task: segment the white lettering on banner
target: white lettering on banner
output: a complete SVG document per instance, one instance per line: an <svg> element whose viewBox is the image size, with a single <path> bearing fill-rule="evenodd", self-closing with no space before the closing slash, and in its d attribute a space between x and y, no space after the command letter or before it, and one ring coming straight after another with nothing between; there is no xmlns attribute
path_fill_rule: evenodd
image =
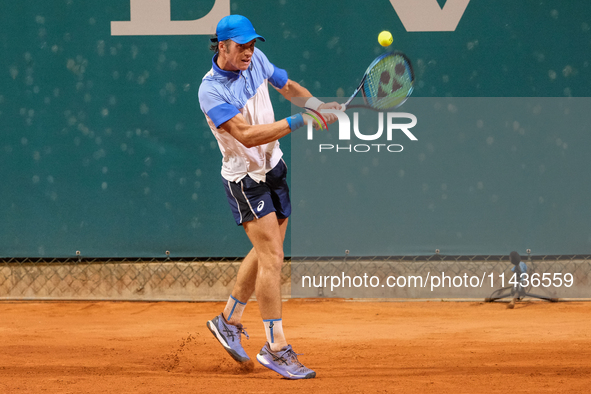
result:
<svg viewBox="0 0 591 394"><path fill-rule="evenodd" d="M199 19L171 21L171 0L130 0L130 21L111 21L111 35L116 36L145 35L209 35L215 33L215 28L220 19L230 14L230 0L216 0L212 8L208 14ZM437 0L390 0L391 4L408 32L454 31L463 15L470 0L447 0L443 8L440 7Z"/></svg>
<svg viewBox="0 0 591 394"><path fill-rule="evenodd" d="M407 31L412 32L455 31L460 20L461 19L470 0L447 0L443 8L440 7L437 0L390 0L391 3Z"/></svg>
<svg viewBox="0 0 591 394"><path fill-rule="evenodd" d="M130 0L130 21L111 21L111 36L118 36L143 35L206 35L215 34L215 29L219 20L225 16L230 15L230 0L216 0L210 12L202 18L194 20L189 20L171 21L171 0Z"/></svg>

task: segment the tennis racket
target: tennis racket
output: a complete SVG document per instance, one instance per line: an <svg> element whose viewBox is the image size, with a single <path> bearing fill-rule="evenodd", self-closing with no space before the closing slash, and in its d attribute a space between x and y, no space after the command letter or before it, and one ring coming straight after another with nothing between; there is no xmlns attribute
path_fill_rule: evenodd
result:
<svg viewBox="0 0 591 394"><path fill-rule="evenodd" d="M368 108L377 111L390 109L398 107L404 103L413 91L414 79L414 74L411 63L407 56L400 52L390 52L377 57L370 65L366 71L358 87L353 94L342 106L342 112L349 108ZM361 90L365 105L350 105L352 101L359 92Z"/></svg>

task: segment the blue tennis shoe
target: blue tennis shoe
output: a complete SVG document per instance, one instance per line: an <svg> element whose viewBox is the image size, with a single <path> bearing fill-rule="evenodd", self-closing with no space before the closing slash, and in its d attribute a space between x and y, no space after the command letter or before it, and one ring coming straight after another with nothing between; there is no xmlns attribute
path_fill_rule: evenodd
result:
<svg viewBox="0 0 591 394"><path fill-rule="evenodd" d="M248 339L249 337L242 324L234 325L228 323L222 313L220 315L207 322L207 326L212 333L234 360L240 363L248 363L250 359L244 350L241 343L241 335L244 334Z"/></svg>
<svg viewBox="0 0 591 394"><path fill-rule="evenodd" d="M310 379L315 377L316 373L299 362L296 354L290 345L276 352L271 351L268 341L257 355L257 361L266 367L278 373L288 379Z"/></svg>

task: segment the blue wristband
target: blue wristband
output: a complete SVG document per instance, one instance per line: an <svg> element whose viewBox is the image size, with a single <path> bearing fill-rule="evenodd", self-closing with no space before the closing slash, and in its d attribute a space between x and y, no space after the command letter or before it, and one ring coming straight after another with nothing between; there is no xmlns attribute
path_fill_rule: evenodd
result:
<svg viewBox="0 0 591 394"><path fill-rule="evenodd" d="M304 126L304 121L303 117L301 113L299 113L287 118L286 119L288 123L291 130L293 131L303 126Z"/></svg>

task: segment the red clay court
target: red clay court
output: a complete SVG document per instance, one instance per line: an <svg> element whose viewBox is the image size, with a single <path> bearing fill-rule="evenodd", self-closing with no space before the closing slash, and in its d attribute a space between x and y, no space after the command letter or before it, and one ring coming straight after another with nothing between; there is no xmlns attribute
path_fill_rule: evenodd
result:
<svg viewBox="0 0 591 394"><path fill-rule="evenodd" d="M226 391L252 393L302 392L335 393L395 392L414 393L587 393L591 384L591 338L589 329L591 302L554 303L522 302L513 310L506 309L506 303L454 302L355 302L344 300L290 300L283 303L287 337L303 363L317 371L317 379L289 382L255 362L254 372L243 373L206 328L205 322L222 311L224 303L144 302L0 302L0 393L189 393ZM253 359L264 343L264 332L256 302L251 302L245 311L244 322L251 340L243 340L245 349Z"/></svg>

